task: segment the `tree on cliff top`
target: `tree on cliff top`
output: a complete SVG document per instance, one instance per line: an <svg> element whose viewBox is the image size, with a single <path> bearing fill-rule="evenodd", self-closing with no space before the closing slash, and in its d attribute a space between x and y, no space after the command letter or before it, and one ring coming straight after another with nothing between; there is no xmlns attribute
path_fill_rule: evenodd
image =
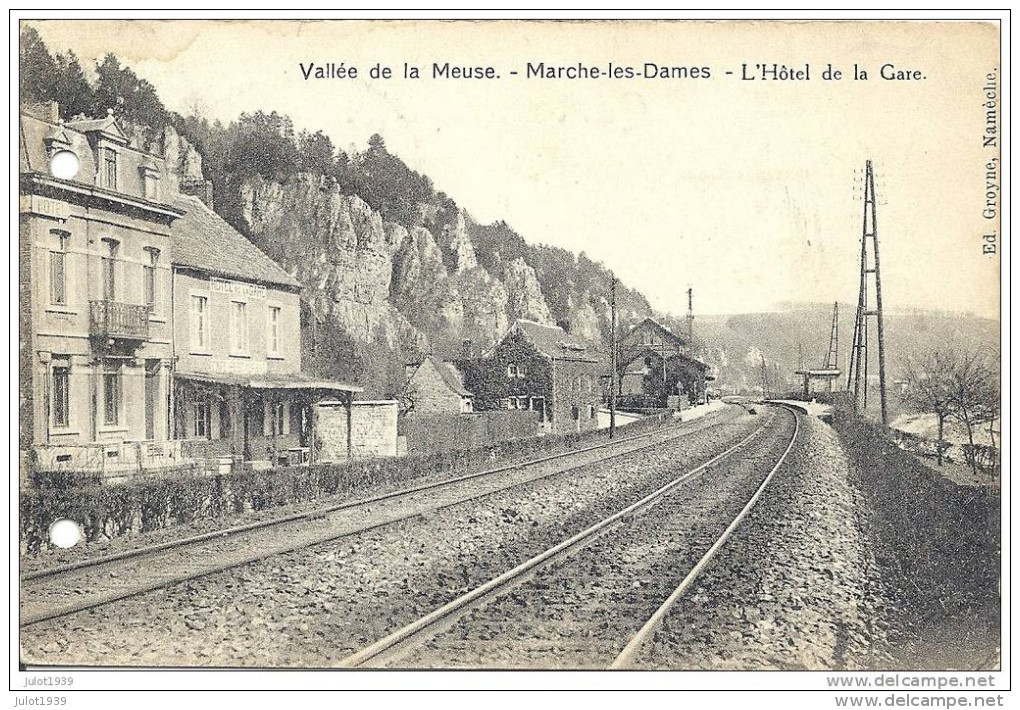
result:
<svg viewBox="0 0 1020 710"><path fill-rule="evenodd" d="M97 76L92 113L98 116L105 115L108 110L113 110L114 114L156 131L161 131L170 121L170 117L154 86L146 80L138 77L132 69L122 66L118 57L108 53L97 65Z"/></svg>

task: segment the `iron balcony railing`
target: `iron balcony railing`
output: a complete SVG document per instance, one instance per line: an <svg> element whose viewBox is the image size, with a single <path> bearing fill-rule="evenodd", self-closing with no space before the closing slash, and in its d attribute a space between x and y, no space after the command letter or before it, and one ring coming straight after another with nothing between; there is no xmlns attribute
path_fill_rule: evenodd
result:
<svg viewBox="0 0 1020 710"><path fill-rule="evenodd" d="M149 320L150 306L130 304L104 300L90 301L90 332L93 336L105 339L109 338L142 341L149 340Z"/></svg>

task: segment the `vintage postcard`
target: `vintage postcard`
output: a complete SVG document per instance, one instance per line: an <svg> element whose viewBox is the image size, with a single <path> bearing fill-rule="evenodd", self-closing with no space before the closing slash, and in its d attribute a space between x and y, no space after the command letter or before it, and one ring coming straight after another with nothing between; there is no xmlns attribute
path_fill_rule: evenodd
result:
<svg viewBox="0 0 1020 710"><path fill-rule="evenodd" d="M73 693L77 669L321 669L333 686L365 669L601 670L596 684L727 689L736 672L782 671L792 687L823 690L845 699L954 691L981 703L1008 688L1008 657L1003 652L1003 454L1009 442L1001 398L1005 152L1001 20L377 20L61 19L18 17L17 97L19 442L16 639L24 699ZM740 683L759 689L766 675L742 673Z"/></svg>

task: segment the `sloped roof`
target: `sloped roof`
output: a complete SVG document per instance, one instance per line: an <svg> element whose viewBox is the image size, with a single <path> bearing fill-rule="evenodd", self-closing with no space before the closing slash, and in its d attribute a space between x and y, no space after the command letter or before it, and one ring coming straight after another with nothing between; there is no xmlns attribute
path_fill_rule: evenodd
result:
<svg viewBox="0 0 1020 710"><path fill-rule="evenodd" d="M659 333L660 336L676 344L684 345L686 342L685 338L675 333L651 317L647 317L631 328L623 340L625 344L632 339L632 334L645 330L652 330Z"/></svg>
<svg viewBox="0 0 1020 710"><path fill-rule="evenodd" d="M94 131L98 131L106 134L121 142L128 143L128 138L112 115L109 115L105 117L97 119L89 119L75 120L67 123L68 127L83 133L89 133Z"/></svg>
<svg viewBox="0 0 1020 710"><path fill-rule="evenodd" d="M447 387L456 394L463 397L473 397L473 393L469 391L464 387L459 373L451 363L444 362L428 355L422 362L418 363L417 367L411 377L414 377L426 363L430 363Z"/></svg>
<svg viewBox="0 0 1020 710"><path fill-rule="evenodd" d="M575 360L595 362L599 362L599 354L597 349L593 344L574 334L569 334L560 327L541 324L533 321L521 319L516 322L510 332L517 330L523 333L542 354L552 359Z"/></svg>
<svg viewBox="0 0 1020 710"><path fill-rule="evenodd" d="M461 396L473 396L473 394L464 387L459 374L452 364L440 361L430 357L430 359L446 385L453 391Z"/></svg>
<svg viewBox="0 0 1020 710"><path fill-rule="evenodd" d="M171 259L174 264L218 275L269 284L300 288L299 282L243 236L198 198L177 193L169 200L173 206L185 211L185 215L174 223L171 233L172 243Z"/></svg>
<svg viewBox="0 0 1020 710"><path fill-rule="evenodd" d="M362 387L330 380L324 380L302 372L297 372L249 376L243 375L179 371L175 371L174 376L179 379L216 384L238 385L258 389L301 389L338 391L354 393L363 392Z"/></svg>

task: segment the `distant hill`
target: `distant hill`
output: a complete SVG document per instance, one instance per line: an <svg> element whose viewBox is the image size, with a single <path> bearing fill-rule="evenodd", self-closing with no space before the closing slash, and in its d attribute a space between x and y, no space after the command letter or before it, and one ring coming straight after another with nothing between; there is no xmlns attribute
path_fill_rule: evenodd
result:
<svg viewBox="0 0 1020 710"><path fill-rule="evenodd" d="M752 389L760 386L762 354L770 370L770 390L776 382L793 389L801 383L793 373L799 368L802 352L804 367L820 367L827 351L832 317L832 303L793 304L778 312L729 315L697 315L695 322L696 337L703 343L703 358L718 369L717 386L723 389ZM937 348L982 352L991 358L998 359L1000 322L968 315L929 311L888 309L884 317L887 375L890 384L903 376L906 359ZM856 304L839 303L839 365L845 374L851 345Z"/></svg>

